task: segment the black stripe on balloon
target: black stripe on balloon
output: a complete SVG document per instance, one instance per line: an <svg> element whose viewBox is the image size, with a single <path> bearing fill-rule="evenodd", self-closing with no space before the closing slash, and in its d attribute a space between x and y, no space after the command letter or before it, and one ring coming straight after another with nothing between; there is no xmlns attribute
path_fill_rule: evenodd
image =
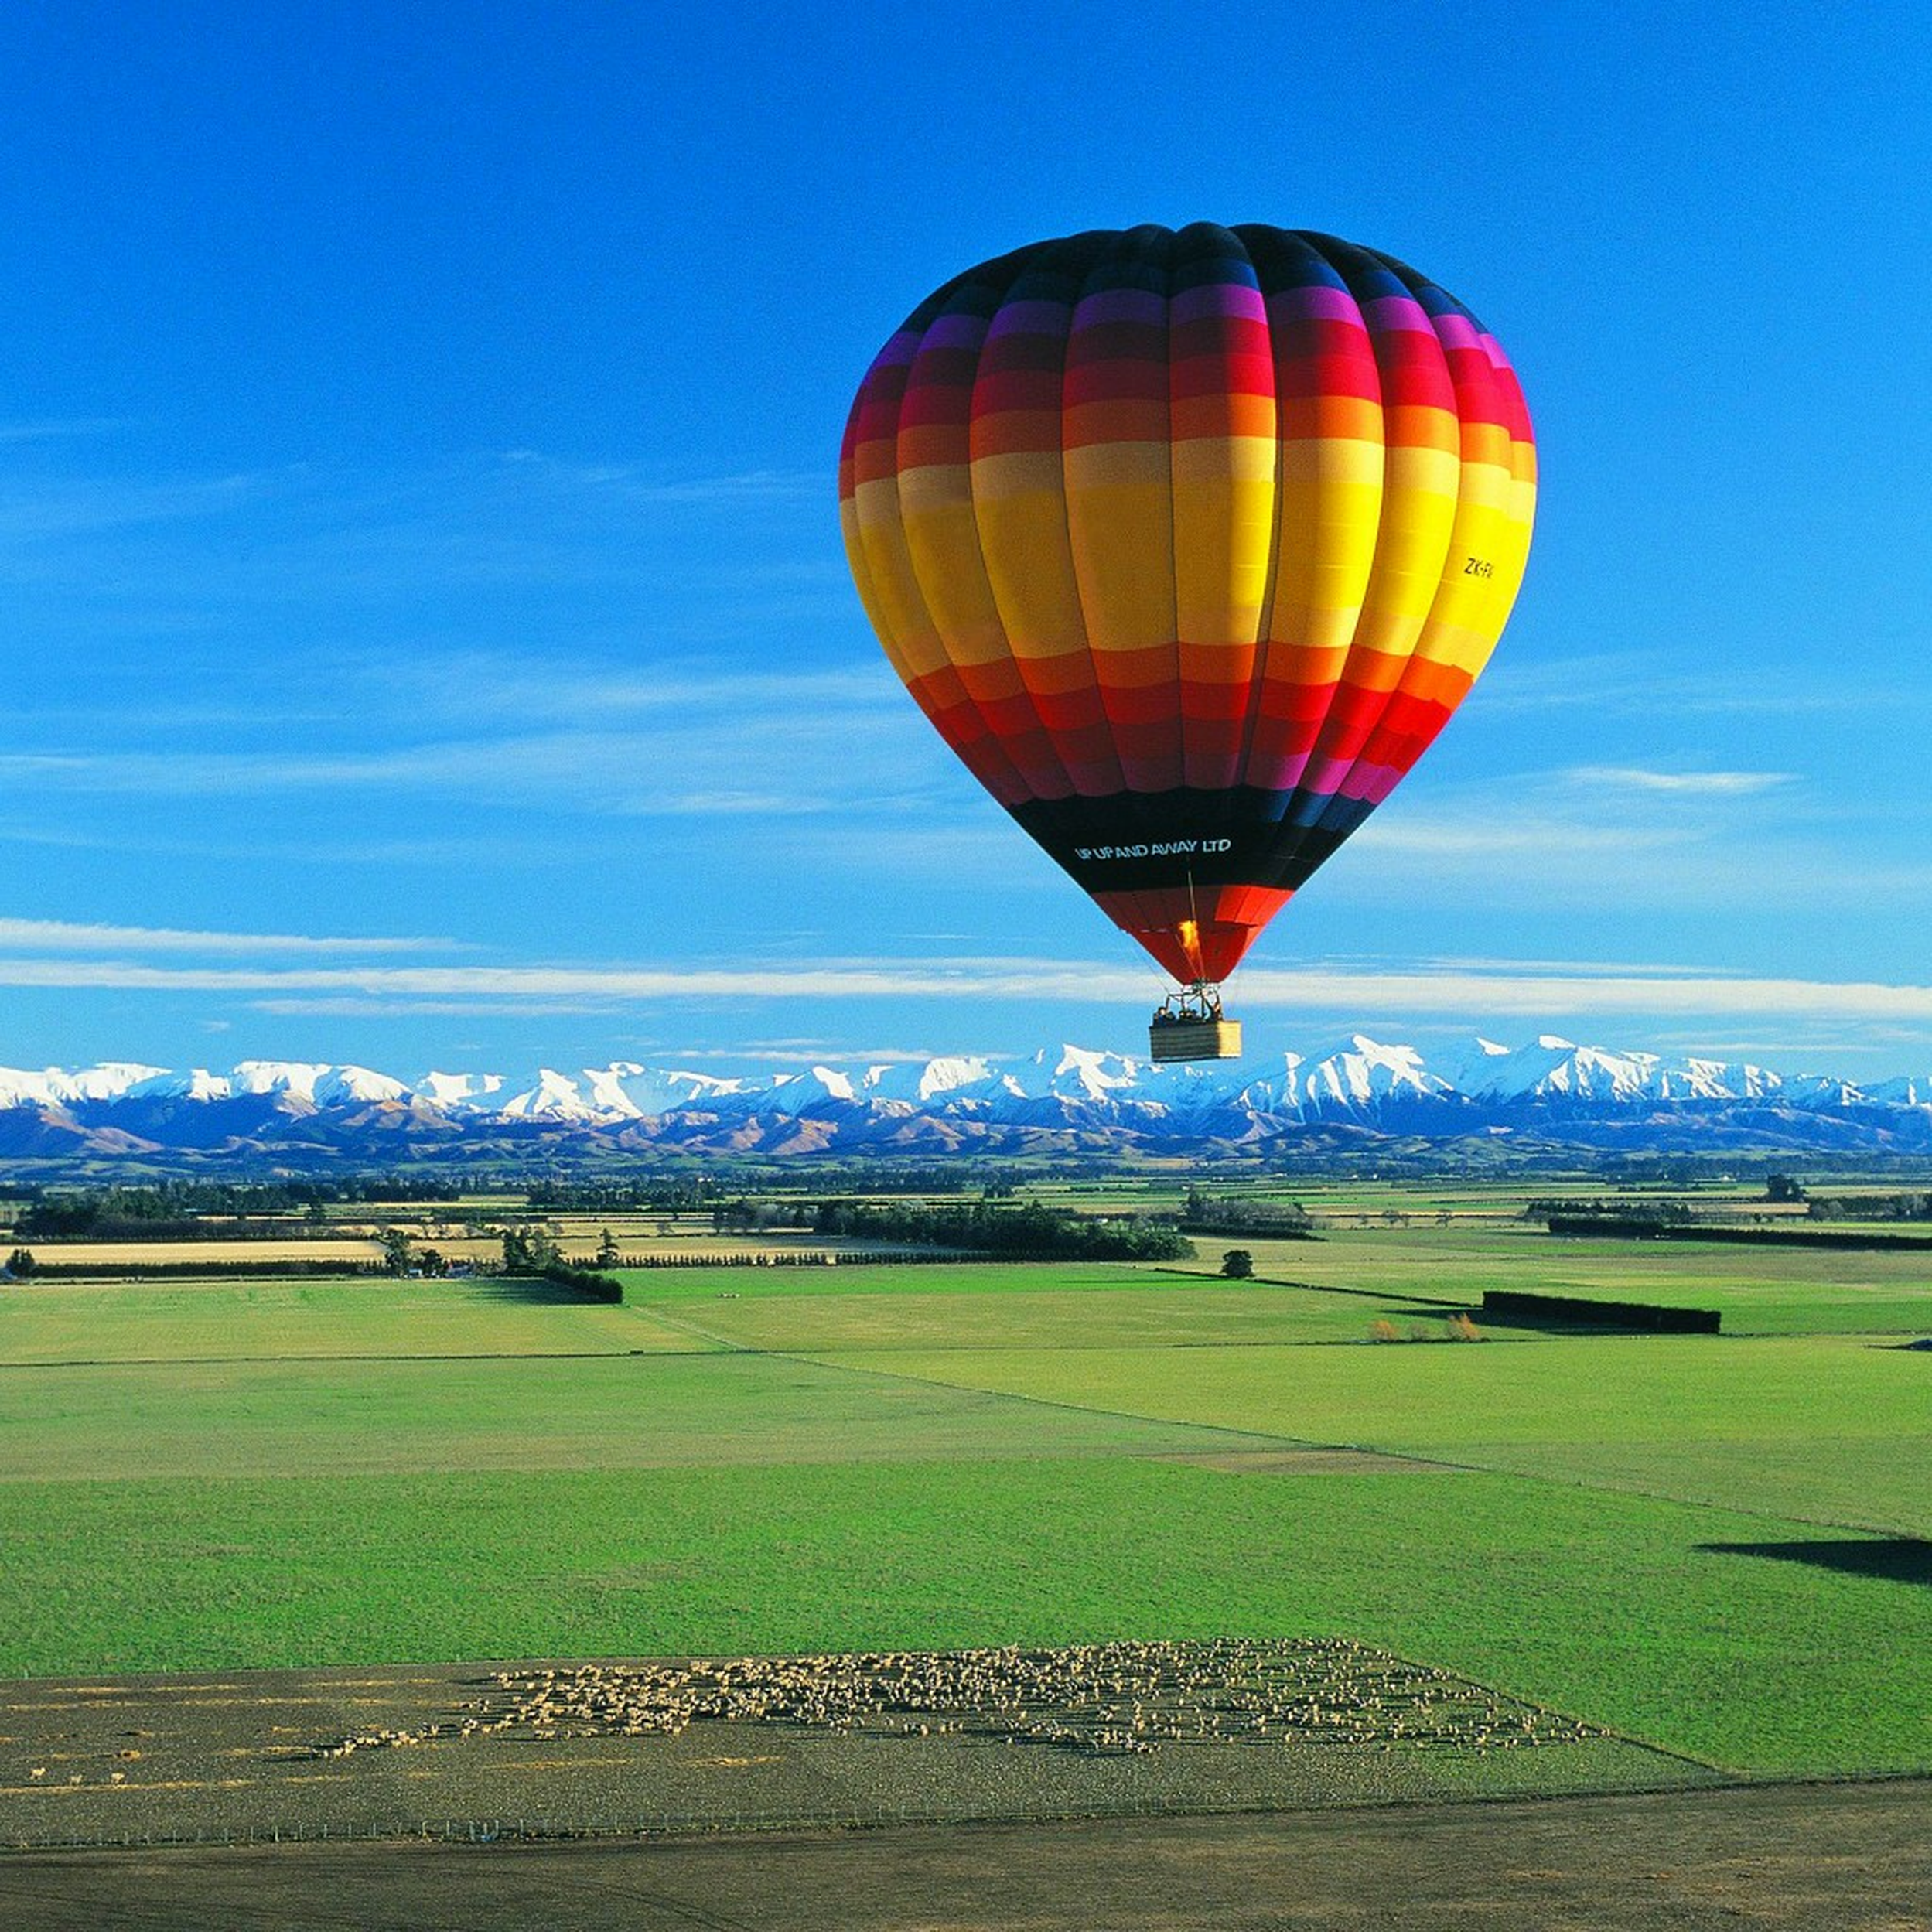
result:
<svg viewBox="0 0 1932 1932"><path fill-rule="evenodd" d="M1297 826L1283 818L1292 795L1244 787L1214 792L1185 787L1163 792L1033 801L1012 808L1012 816L1063 870L1088 893L1249 885L1288 891L1296 890L1374 809L1365 802L1337 800L1319 827Z"/></svg>

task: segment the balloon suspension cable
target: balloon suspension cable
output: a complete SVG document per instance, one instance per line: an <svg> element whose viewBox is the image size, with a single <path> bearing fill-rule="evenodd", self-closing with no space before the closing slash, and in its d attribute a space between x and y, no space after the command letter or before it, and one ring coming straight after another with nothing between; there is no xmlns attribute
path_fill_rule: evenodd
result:
<svg viewBox="0 0 1932 1932"><path fill-rule="evenodd" d="M1220 1022L1224 1019L1220 989L1217 985L1202 978L1184 988L1168 993L1152 1018L1155 1026Z"/></svg>

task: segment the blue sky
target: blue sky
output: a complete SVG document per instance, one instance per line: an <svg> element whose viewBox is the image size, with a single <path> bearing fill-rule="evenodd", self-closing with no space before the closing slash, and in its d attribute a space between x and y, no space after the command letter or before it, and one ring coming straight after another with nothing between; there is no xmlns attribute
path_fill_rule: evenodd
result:
<svg viewBox="0 0 1932 1932"><path fill-rule="evenodd" d="M1422 767L1268 933L1230 990L1258 1053L1323 1046L1353 1027L1414 1040L1535 1032L1874 1074L1932 1066L1932 851L1927 843L1932 276L1924 244L1932 29L1917 7L1562 5L758 7L90 5L66 0L0 22L0 237L10 298L0 309L0 1064L350 1060L385 1068L1019 1052L1062 1037L1132 1050L1160 985L1152 969L956 767L892 678L846 579L833 486L839 428L865 363L906 309L955 269L1045 234L1144 220L1262 220L1343 233L1411 260L1470 303L1508 346L1537 418L1545 488L1527 589L1491 670Z"/></svg>

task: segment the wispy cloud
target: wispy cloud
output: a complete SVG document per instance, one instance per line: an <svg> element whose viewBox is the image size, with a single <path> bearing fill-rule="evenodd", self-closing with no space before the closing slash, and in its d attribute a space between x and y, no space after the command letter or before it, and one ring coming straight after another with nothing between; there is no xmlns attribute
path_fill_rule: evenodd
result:
<svg viewBox="0 0 1932 1932"><path fill-rule="evenodd" d="M461 949L454 939L418 937L331 937L199 930L0 917L0 947L63 953L171 953L227 954L344 953L408 954Z"/></svg>
<svg viewBox="0 0 1932 1932"><path fill-rule="evenodd" d="M424 1016L516 1016L521 1018L607 1014L623 1003L614 999L555 1001L541 1000L423 999L403 997L316 996L253 999L246 1002L249 1010L266 1015L363 1019L417 1019Z"/></svg>
<svg viewBox="0 0 1932 1932"><path fill-rule="evenodd" d="M733 1046L699 1049L671 1048L678 1060L688 1063L756 1061L801 1065L818 1063L921 1064L940 1057L1002 1062L1015 1057L1011 1053L975 1051L958 1047L852 1046L835 1040L778 1040L749 1039ZM664 1050L640 1046L640 1051Z"/></svg>
<svg viewBox="0 0 1932 1932"><path fill-rule="evenodd" d="M1865 712L1898 696L1888 688L1816 674L1809 659L1784 672L1758 664L1747 678L1685 667L1690 660L1680 652L1575 650L1532 661L1517 653L1500 657L1482 681L1481 696L1485 708L1492 712L1582 709L1595 713L1654 717L1664 714L1708 717ZM1913 691L1906 701L1923 705L1925 694Z"/></svg>
<svg viewBox="0 0 1932 1932"><path fill-rule="evenodd" d="M1145 1004L1149 985L1145 971L1080 961L856 960L752 968L463 965L302 967L169 966L125 961L0 959L0 985L24 987L250 994L265 999L487 1002L523 1012L534 1002L838 1000L943 1000ZM1241 1008L1326 1014L1394 1013L1546 1019L1555 1015L1672 1015L1932 1023L1932 986L1721 975L1411 969L1391 971L1252 967L1237 983Z"/></svg>
<svg viewBox="0 0 1932 1932"><path fill-rule="evenodd" d="M344 681L405 698L420 715L508 721L527 728L536 720L597 727L635 714L739 718L770 713L908 717L911 707L879 660L869 655L850 664L777 671L700 657L671 656L640 642L625 662L581 649L567 658L497 650L449 649L396 657L337 657L327 674L338 691Z"/></svg>
<svg viewBox="0 0 1932 1932"><path fill-rule="evenodd" d="M630 463L582 463L554 458L527 448L503 452L503 464L553 485L573 490L620 493L633 502L671 504L732 505L759 501L812 497L828 500L836 482L834 473L827 470L787 471L764 469L683 478L667 475L662 467Z"/></svg>
<svg viewBox="0 0 1932 1932"><path fill-rule="evenodd" d="M10 783L70 793L169 797L372 791L500 800L508 794L552 811L636 815L763 812L780 815L813 814L862 796L876 804L916 788L930 772L923 743L855 730L851 714L775 705L696 727L688 717L627 730L589 729L402 744L375 750L329 747L234 750L12 749L0 753L0 787ZM747 787L745 776L766 772L786 775L787 784Z"/></svg>
<svg viewBox="0 0 1932 1932"><path fill-rule="evenodd" d="M1376 816L1355 837L1359 850L1415 855L1429 859L1569 857L1661 850L1696 842L1700 832L1689 825L1654 822L1642 826L1553 816L1538 812L1490 814L1478 811Z"/></svg>
<svg viewBox="0 0 1932 1932"><path fill-rule="evenodd" d="M1589 766L1571 768L1565 775L1572 783L1590 787L1708 797L1743 796L1770 790L1794 783L1795 774L1775 772L1712 770L1705 771L1667 771L1627 766Z"/></svg>
<svg viewBox="0 0 1932 1932"><path fill-rule="evenodd" d="M83 479L42 483L31 488L12 486L0 507L0 544L36 543L224 514L259 498L270 480L259 475L241 474L215 477L168 480Z"/></svg>
<svg viewBox="0 0 1932 1932"><path fill-rule="evenodd" d="M129 427L128 418L106 417L75 417L37 419L0 424L0 445L39 442L89 438L113 434Z"/></svg>

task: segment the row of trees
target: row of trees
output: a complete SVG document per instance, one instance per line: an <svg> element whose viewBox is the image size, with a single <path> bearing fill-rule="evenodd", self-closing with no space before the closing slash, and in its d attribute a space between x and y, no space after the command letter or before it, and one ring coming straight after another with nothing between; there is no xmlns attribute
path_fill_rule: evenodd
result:
<svg viewBox="0 0 1932 1932"><path fill-rule="evenodd" d="M1297 1239L1310 1237L1315 1227L1312 1218L1299 1203L1211 1196L1196 1186L1188 1190L1180 1225L1185 1229L1206 1233L1241 1234L1266 1237Z"/></svg>
<svg viewBox="0 0 1932 1932"><path fill-rule="evenodd" d="M14 1218L16 1232L42 1236L94 1234L109 1225L125 1225L151 1233L156 1225L189 1221L195 1217L319 1214L323 1207L334 1203L411 1203L447 1198L451 1183L386 1175L348 1177L336 1180L306 1179L249 1183L196 1179L93 1187L26 1187L13 1190L12 1197L25 1203Z"/></svg>
<svg viewBox="0 0 1932 1932"><path fill-rule="evenodd" d="M1036 1203L1008 1207L983 1200L965 1204L835 1201L818 1203L812 1224L821 1234L915 1246L933 1245L1031 1259L1183 1259L1192 1257L1193 1247L1172 1224L1132 1217L1097 1219Z"/></svg>

